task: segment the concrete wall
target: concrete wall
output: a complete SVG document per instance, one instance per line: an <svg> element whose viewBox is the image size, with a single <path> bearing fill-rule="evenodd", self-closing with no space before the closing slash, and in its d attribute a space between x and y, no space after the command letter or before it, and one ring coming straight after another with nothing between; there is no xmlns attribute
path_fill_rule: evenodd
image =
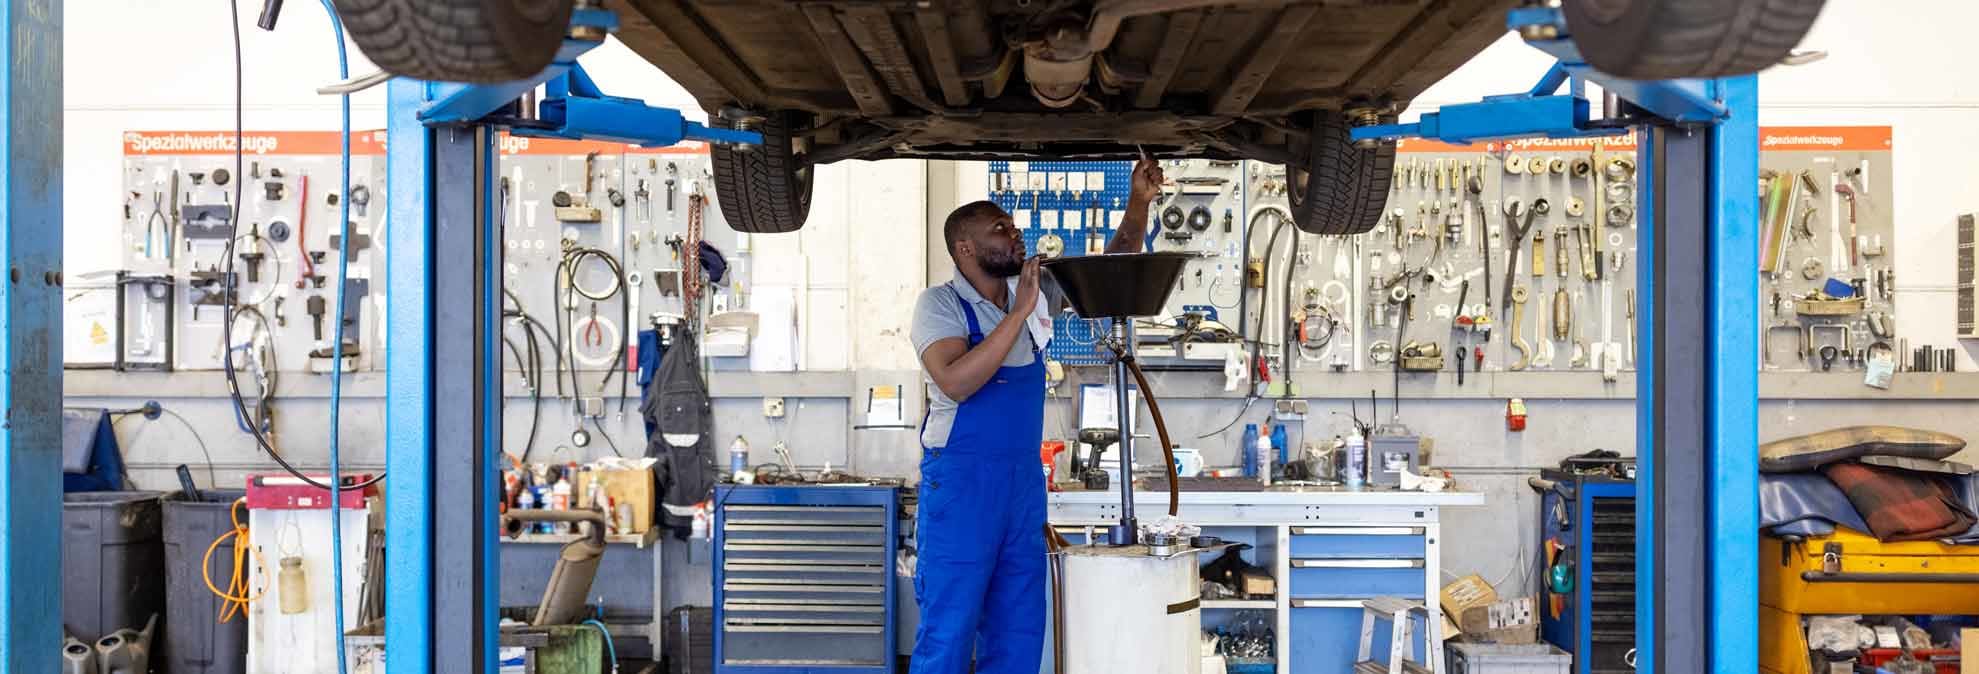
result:
<svg viewBox="0 0 1979 674"><path fill-rule="evenodd" d="M723 373L714 379L721 435L741 434L760 450L787 440L801 464L845 466L872 474L909 475L919 455L911 430L851 430L868 386L904 383L910 415L921 406L916 361L902 333L914 292L952 273L932 228L955 204L981 197L986 179L983 164L884 162L839 164L820 171L813 222L801 236L759 238L757 272L800 274L814 303L807 315L807 359L817 371L787 374ZM1816 65L1771 71L1762 78L1762 124L1889 124L1897 133L1894 195L1902 235L1893 243L1908 265L1899 272L1898 328L1913 341L1951 345L1952 222L1956 213L1979 211L1979 192L1968 189L1979 132L1969 123L1979 105L1979 73L1945 67L1945 48L1979 19L1979 7L1953 0L1931 0L1894 13L1874 3L1835 2L1807 42L1833 54ZM70 275L114 266L117 256L92 233L113 231L122 130L231 128L231 57L224 4L101 0L67 5L66 262ZM1499 580L1533 541L1526 532L1536 513L1524 477L1571 454L1597 448L1634 453L1632 381L1607 388L1578 379L1508 378L1457 393L1447 382L1404 383L1402 420L1437 443L1433 460L1491 498L1489 507L1447 513L1461 544L1446 547L1445 569ZM144 487L165 488L177 463L212 464L222 485L274 468L235 427L217 374L117 375L71 372L68 403L120 407L155 397L191 422L198 434L170 419L128 418L118 424L135 480ZM1964 412L1979 388L1971 375L1901 377L1895 393L1878 393L1838 376L1766 377L1761 436L1764 440L1845 423L1902 423L1979 438L1979 420ZM336 79L327 22L314 3L295 3L272 36L251 28L252 8L244 20L249 129L333 129L336 100L313 94L314 87ZM1221 396L1203 375L1157 375L1171 425L1215 462L1230 462L1239 425L1219 436L1194 438L1235 418L1242 402ZM1547 64L1538 54L1508 37L1420 98L1416 110L1524 88ZM296 375L286 381L276 429L291 460L304 466L322 465L324 382ZM585 59L590 71L610 92L692 109L691 99L629 51L612 42ZM381 373L350 379L343 434L346 460L357 470L382 466ZM1389 392L1386 376L1303 374L1305 391L1318 392L1306 433L1328 437L1343 430L1347 400ZM706 600L706 558L669 544L668 604ZM611 453L604 442L558 454L572 430L567 411L546 401L534 456L581 459ZM512 449L521 450L532 414L526 395L514 389L504 420ZM1524 395L1533 421L1523 434L1502 433L1503 399ZM382 89L355 99L356 127L377 128L384 122ZM607 421L624 454L639 452L636 414ZM1067 435L1073 409L1055 400L1047 412L1048 435ZM763 395L787 396L789 417L772 423L759 414ZM371 69L353 49L353 73Z"/></svg>

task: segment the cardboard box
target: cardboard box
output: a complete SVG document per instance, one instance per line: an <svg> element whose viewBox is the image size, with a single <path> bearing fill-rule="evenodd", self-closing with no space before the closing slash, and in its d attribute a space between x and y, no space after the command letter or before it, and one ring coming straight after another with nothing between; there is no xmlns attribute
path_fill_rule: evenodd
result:
<svg viewBox="0 0 1979 674"><path fill-rule="evenodd" d="M655 488L652 471L648 469L595 469L579 471L577 482L577 505L581 508L592 508L591 497L591 485L594 481L602 484L605 495L616 504L631 504L633 511L632 530L618 532L626 534L642 534L652 527L655 498ZM616 519L616 512L610 516Z"/></svg>
<svg viewBox="0 0 1979 674"><path fill-rule="evenodd" d="M1239 579L1240 586L1239 593L1248 598L1269 598L1276 595L1276 581L1262 569L1256 568L1243 570Z"/></svg>
<svg viewBox="0 0 1979 674"><path fill-rule="evenodd" d="M1463 625L1466 611L1473 608L1485 608L1498 601L1498 596L1488 581L1475 573L1461 578L1443 587L1440 592L1439 603L1444 615L1458 623L1460 629L1469 632Z"/></svg>
<svg viewBox="0 0 1979 674"><path fill-rule="evenodd" d="M1979 674L1979 628L1966 628L1960 630L1960 674Z"/></svg>

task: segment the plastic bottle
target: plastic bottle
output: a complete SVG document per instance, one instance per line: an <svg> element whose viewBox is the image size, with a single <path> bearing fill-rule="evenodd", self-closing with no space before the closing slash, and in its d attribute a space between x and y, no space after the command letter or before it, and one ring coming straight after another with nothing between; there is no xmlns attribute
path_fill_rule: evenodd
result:
<svg viewBox="0 0 1979 674"><path fill-rule="evenodd" d="M748 470L749 454L749 446L744 438L738 435L732 443L729 449L729 471L731 476L744 473Z"/></svg>
<svg viewBox="0 0 1979 674"><path fill-rule="evenodd" d="M1351 433L1346 438L1346 461L1343 470L1342 480L1347 487L1353 489L1358 489L1364 486L1367 466L1368 451L1365 439L1358 433Z"/></svg>
<svg viewBox="0 0 1979 674"><path fill-rule="evenodd" d="M1270 435L1260 435L1257 439L1257 448L1255 452L1255 459L1256 463L1255 472L1259 479L1267 485L1271 483L1271 463L1273 455L1272 439Z"/></svg>
<svg viewBox="0 0 1979 674"><path fill-rule="evenodd" d="M302 567L303 559L297 555L281 558L278 575L280 612L285 615L293 615L307 612L309 605L308 584L306 574Z"/></svg>
<svg viewBox="0 0 1979 674"><path fill-rule="evenodd" d="M1259 439L1258 428L1256 424L1246 424L1242 437L1240 448L1242 474L1249 479L1258 477L1256 470L1257 462L1256 450Z"/></svg>
<svg viewBox="0 0 1979 674"><path fill-rule="evenodd" d="M1271 431L1271 442L1276 451L1275 461L1277 465L1283 466L1289 463L1289 445L1286 427L1282 424L1274 424Z"/></svg>

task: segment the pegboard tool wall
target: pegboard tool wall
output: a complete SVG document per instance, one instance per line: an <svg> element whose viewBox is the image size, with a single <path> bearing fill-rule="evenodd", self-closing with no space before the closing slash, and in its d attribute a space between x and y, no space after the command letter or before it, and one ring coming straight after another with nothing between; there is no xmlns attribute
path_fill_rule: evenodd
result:
<svg viewBox="0 0 1979 674"><path fill-rule="evenodd" d="M1265 313L1266 356L1280 370L1278 341L1288 312L1304 324L1291 367L1300 370L1384 370L1410 342L1438 345L1445 373L1454 369L1455 349L1483 351L1465 364L1468 371L1627 371L1635 369L1633 324L1637 249L1635 145L1632 137L1603 138L1597 162L1594 139L1520 141L1462 146L1412 140L1398 148L1395 179L1382 223L1370 234L1347 237L1294 236L1278 248L1245 237L1251 216L1268 218L1253 237L1269 241L1268 207L1285 208L1283 167L1250 162L1234 167L1204 160L1164 161L1170 189L1150 210L1150 247L1203 253L1185 272L1168 310L1208 307L1234 329L1235 306L1248 304L1243 330L1254 330L1259 313ZM1093 202L1120 208L1128 162L992 162L989 170L990 198L1015 216L1033 253L1050 235L1060 238L1064 255L1086 254L1088 237L1109 234L1071 226ZM1862 168L1868 196L1856 199L1857 250L1880 250L1851 269L1879 293L1874 269L1891 269L1894 234L1888 203L1873 196L1889 194L1889 127L1762 129L1762 168L1794 177L1810 165ZM1060 316L1049 356L1069 365L1103 364L1091 345L1104 328L1068 315ZM1254 287L1241 304L1235 294L1247 264L1272 256L1265 307ZM1094 196L1055 189L1093 166L1108 172L1107 189ZM1762 281L1791 299L1826 281L1762 274ZM1800 319L1797 323L1847 323L1858 352L1871 336L1867 314L1841 319ZM1514 256L1507 212L1513 202L1533 219ZM1796 265L1831 234L1824 230L1792 242ZM1885 294L1869 303L1882 325L1895 326ZM1193 230L1187 217L1200 204L1213 218L1206 230ZM1489 329L1454 330L1460 297L1463 314ZM1294 312L1285 311L1283 271L1290 266ZM1229 191L1177 179L1213 179L1228 174ZM1226 209L1239 215L1228 238L1217 223ZM1817 363L1805 353L1801 359L1768 367L1809 369ZM1182 213L1183 224L1167 228L1162 217L1172 205ZM1815 221L1825 222L1829 202L1811 198ZM1407 335L1398 334L1403 322L1402 296L1409 297ZM1518 288L1524 304L1510 301L1508 288ZM1468 187L1472 176L1481 184L1476 195ZM1544 214L1531 208L1543 198Z"/></svg>
<svg viewBox="0 0 1979 674"><path fill-rule="evenodd" d="M1015 225L1021 230L1028 250L1035 253L1057 250L1068 257L1103 252L1107 240L1124 217L1132 170L1131 162L998 162L990 162L990 199L1012 215ZM1053 339L1047 350L1047 357L1069 365L1094 365L1106 362L1094 345L1110 328L1105 321L1086 321L1066 312L1055 318Z"/></svg>
<svg viewBox="0 0 1979 674"><path fill-rule="evenodd" d="M285 371L309 370L309 351L327 347L333 330L334 277L338 251L330 236L340 212L339 134L335 132L255 131L244 135L245 175L235 175L232 132L180 131L132 131L123 133L123 218L119 231L124 269L139 274L169 274L174 278L175 370L217 370L223 366L222 269L235 188L241 189L237 252L262 256L254 269L242 259L234 260L235 292L242 304L255 306L267 317L275 369ZM358 198L351 202L353 248L346 306L353 319L346 336L359 345L358 369L375 369L384 332L377 298L383 295L381 275L374 275L384 211L384 167L381 131L353 134L351 190ZM255 329L252 319L236 318L236 342ZM322 309L320 339L311 308Z"/></svg>
<svg viewBox="0 0 1979 674"><path fill-rule="evenodd" d="M1893 210L1893 136L1891 127L1775 127L1762 130L1762 177L1768 177L1762 188L1761 315L1763 369L1788 371L1861 370L1870 345L1880 343L1894 350L1898 347L1894 303L1897 264ZM1823 290L1831 281L1861 288L1862 306L1808 299L1809 293ZM1774 185L1786 190L1777 206L1768 198ZM1833 346L1832 358L1823 360L1824 347ZM1765 222L1766 215L1777 211L1775 221ZM1841 309L1843 313L1829 315L1824 309ZM1896 352L1899 363L1908 356Z"/></svg>

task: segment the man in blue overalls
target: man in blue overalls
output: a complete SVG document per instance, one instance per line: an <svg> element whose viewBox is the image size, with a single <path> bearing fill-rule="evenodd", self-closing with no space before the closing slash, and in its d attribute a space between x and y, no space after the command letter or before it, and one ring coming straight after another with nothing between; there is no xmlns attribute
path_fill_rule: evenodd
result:
<svg viewBox="0 0 1979 674"><path fill-rule="evenodd" d="M943 234L957 273L951 282L925 290L916 304L911 336L928 377L930 408L922 430L923 447L917 521L918 560L914 585L921 618L911 663L913 674L966 674L972 670L984 674L1038 674L1046 624L1045 483L1039 457L1045 393L1044 347L1053 331L1045 301L1038 258L1027 258L1023 232L1007 213L988 200L961 205L946 218ZM1150 200L1158 194L1163 177L1156 163L1145 159L1135 165L1124 217L1106 248L1109 254L1144 250Z"/></svg>

